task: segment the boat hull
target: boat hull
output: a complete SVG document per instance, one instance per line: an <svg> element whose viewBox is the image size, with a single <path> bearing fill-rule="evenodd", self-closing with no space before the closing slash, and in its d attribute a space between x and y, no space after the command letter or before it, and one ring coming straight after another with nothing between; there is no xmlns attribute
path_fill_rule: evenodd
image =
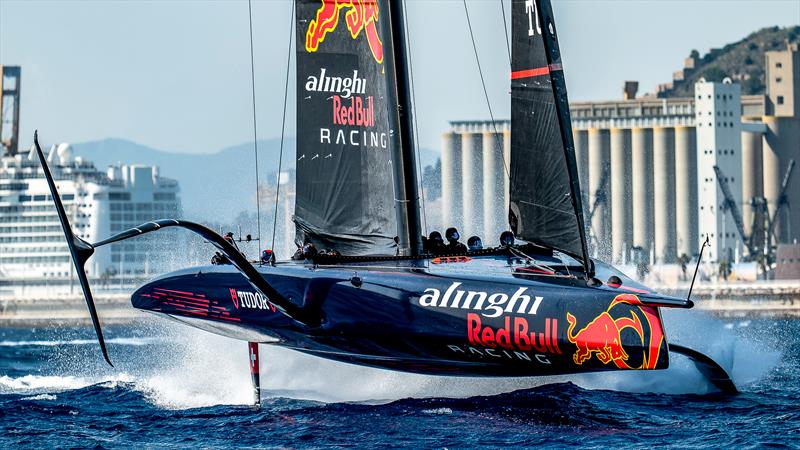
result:
<svg viewBox="0 0 800 450"><path fill-rule="evenodd" d="M303 264L281 264L258 269L267 282L292 302L320 315L320 326L308 326L294 320L276 309L230 266L211 266L189 269L165 275L141 287L132 296L133 307L161 314L201 329L232 338L278 345L329 359L408 372L462 376L534 376L610 370L663 369L668 366L667 343L658 307L644 305L633 291L605 286L591 287L573 277L531 276L497 260L488 259L459 264L445 264L432 268L341 266L322 267Z"/></svg>

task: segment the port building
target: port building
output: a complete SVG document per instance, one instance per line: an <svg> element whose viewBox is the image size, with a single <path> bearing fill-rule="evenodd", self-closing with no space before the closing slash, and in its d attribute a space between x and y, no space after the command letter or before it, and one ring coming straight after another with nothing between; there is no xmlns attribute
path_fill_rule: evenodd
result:
<svg viewBox="0 0 800 450"><path fill-rule="evenodd" d="M124 230L154 219L181 216L178 182L159 175L157 167L137 165L117 165L100 172L92 163L74 155L70 144L52 145L46 157L74 231L81 239L96 242ZM73 275L67 244L35 150L7 154L0 157L0 278L7 280L26 280L30 284L69 280ZM88 262L86 273L93 278L109 278L121 275L139 277L160 273L169 262L175 248L168 241L170 237L161 233L153 234L99 248Z"/></svg>

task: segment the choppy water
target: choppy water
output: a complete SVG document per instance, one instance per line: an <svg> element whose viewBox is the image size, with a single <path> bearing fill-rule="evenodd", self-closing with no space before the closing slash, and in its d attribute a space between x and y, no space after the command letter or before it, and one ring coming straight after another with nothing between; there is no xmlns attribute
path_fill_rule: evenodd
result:
<svg viewBox="0 0 800 450"><path fill-rule="evenodd" d="M157 319L152 324L106 328L115 369L105 367L89 329L0 329L0 448L39 447L297 447L393 445L411 447L544 446L633 447L658 446L722 448L773 445L797 447L800 440L800 320L714 320L694 311L678 312L665 317L672 341L692 345L711 354L730 370L742 394L730 397L716 394L687 361L675 356L668 371L504 380L444 378L402 374L329 362L280 349L262 348L263 409L251 409L246 345Z"/></svg>

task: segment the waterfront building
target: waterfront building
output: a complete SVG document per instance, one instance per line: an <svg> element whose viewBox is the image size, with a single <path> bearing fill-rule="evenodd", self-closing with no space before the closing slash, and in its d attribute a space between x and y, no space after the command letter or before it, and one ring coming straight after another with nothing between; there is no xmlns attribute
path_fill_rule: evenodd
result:
<svg viewBox="0 0 800 450"><path fill-rule="evenodd" d="M94 242L153 219L181 217L178 182L159 175L157 167L137 165L110 166L106 172L100 171L90 162L74 156L69 143L52 146L46 156L75 234L87 241ZM35 149L31 151L0 155L0 264L0 280L23 280L27 283L68 280L74 276L67 245ZM87 264L86 271L90 278L111 278L119 275L141 277L161 272L168 266L176 247L169 242L176 238L166 231L99 248Z"/></svg>

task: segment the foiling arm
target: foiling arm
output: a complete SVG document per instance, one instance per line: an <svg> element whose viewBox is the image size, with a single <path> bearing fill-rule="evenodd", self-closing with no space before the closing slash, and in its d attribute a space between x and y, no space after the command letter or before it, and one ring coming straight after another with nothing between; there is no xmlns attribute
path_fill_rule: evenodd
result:
<svg viewBox="0 0 800 450"><path fill-rule="evenodd" d="M89 243L75 235L72 229L51 173L38 141L38 132L34 133L34 144L62 226L72 259L104 358L112 366L107 350L92 294L84 267L86 262L93 254L95 248L169 227L180 227L200 235L222 252L246 279L255 290L263 295L280 311L289 317L307 326L317 326L321 321L319 314L302 308L294 304L269 285L251 263L234 247L218 234L205 226L189 221L173 219L163 219L145 223L93 244Z"/></svg>

